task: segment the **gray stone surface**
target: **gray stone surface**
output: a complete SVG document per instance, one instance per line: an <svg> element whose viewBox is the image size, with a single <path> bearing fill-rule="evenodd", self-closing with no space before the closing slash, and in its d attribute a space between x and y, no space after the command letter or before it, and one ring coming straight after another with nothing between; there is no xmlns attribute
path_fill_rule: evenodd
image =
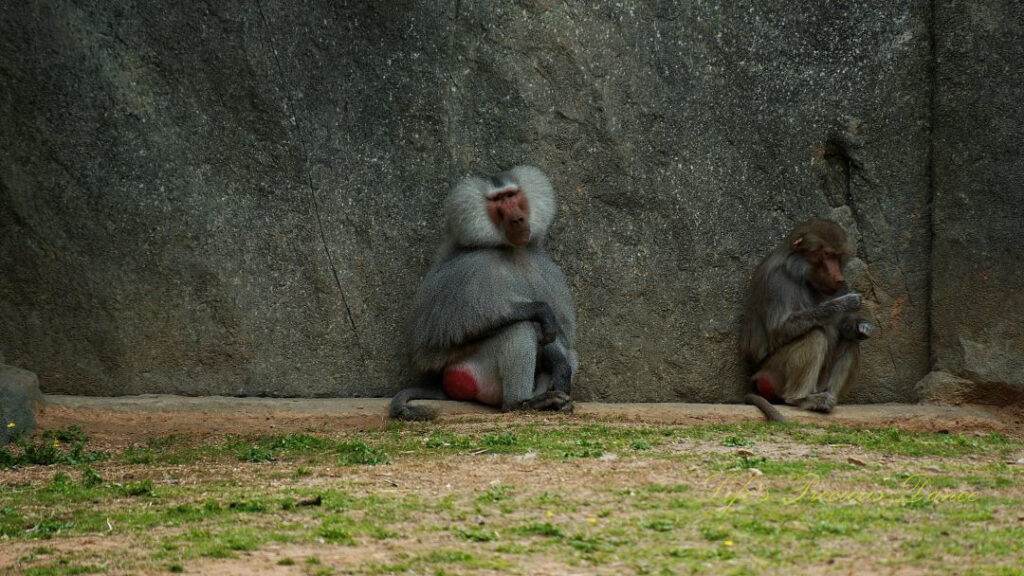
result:
<svg viewBox="0 0 1024 576"><path fill-rule="evenodd" d="M32 372L12 366L0 363L0 445L6 444L19 435L30 433L36 426L35 412L42 397L37 376Z"/></svg>
<svg viewBox="0 0 1024 576"><path fill-rule="evenodd" d="M12 2L0 4L0 342L10 362L36 370L47 392L110 395L145 393L299 396L383 396L408 383L400 351L403 312L435 248L441 196L465 172L486 173L527 161L545 169L560 193L560 213L550 240L552 256L563 265L578 303L581 401L738 401L745 387L735 346L743 292L753 266L793 224L810 216L831 216L845 223L860 246L850 274L880 331L864 348L862 379L848 399L854 403L914 400L913 384L929 370L929 274L932 260L929 182L933 87L931 3L763 2L542 3L526 2L274 2L240 3ZM1019 277L1019 260L989 271L995 282ZM1013 193L1006 189L986 210L1012 212ZM1019 152L1000 149L1008 162L1019 162Z"/></svg>
<svg viewBox="0 0 1024 576"><path fill-rule="evenodd" d="M996 406L1007 406L1020 405L1024 410L1024 389L1009 383L978 381L974 381L956 376L948 372L934 370L921 379L915 386L915 391L922 402L932 404L948 404L952 405L971 404L986 404Z"/></svg>
<svg viewBox="0 0 1024 576"><path fill-rule="evenodd" d="M980 383L1008 384L1024 392L1024 156L1021 152L1024 129L1024 3L1010 0L988 0L968 3L936 1L937 92L935 110L933 304L932 338L937 368Z"/></svg>

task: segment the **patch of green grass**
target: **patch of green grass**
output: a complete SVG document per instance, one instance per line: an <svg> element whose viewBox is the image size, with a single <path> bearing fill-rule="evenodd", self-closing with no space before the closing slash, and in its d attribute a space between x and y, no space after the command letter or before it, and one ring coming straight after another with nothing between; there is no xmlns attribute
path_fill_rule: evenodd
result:
<svg viewBox="0 0 1024 576"><path fill-rule="evenodd" d="M497 452L503 451L505 449L515 447L518 443L518 439L514 434L508 433L486 434L483 438L483 445Z"/></svg>
<svg viewBox="0 0 1024 576"><path fill-rule="evenodd" d="M596 535L580 533L576 533L569 537L567 542L570 547L577 551L588 554L592 554L596 552L609 550L613 546L608 541Z"/></svg>
<svg viewBox="0 0 1024 576"><path fill-rule="evenodd" d="M17 537L23 534L25 530L26 520L22 513L11 506L0 507L0 537L12 538Z"/></svg>
<svg viewBox="0 0 1024 576"><path fill-rule="evenodd" d="M215 528L193 528L188 530L183 534L167 542L176 548L175 555L184 558L194 558L201 557L221 559L234 558L241 552L252 551L257 549L273 535L269 533L252 527L240 527L228 525Z"/></svg>
<svg viewBox="0 0 1024 576"><path fill-rule="evenodd" d="M476 555L458 550L453 550L439 549L431 551L422 557L424 561L432 563L448 563L453 564L474 562L476 559Z"/></svg>
<svg viewBox="0 0 1024 576"><path fill-rule="evenodd" d="M72 426L65 429L48 431L35 438L16 435L11 443L0 447L0 468L9 468L17 466L33 465L82 464L106 459L108 454L86 450L88 438L80 427Z"/></svg>
<svg viewBox="0 0 1024 576"><path fill-rule="evenodd" d="M700 533L703 538L710 541L722 541L727 539L730 535L730 530L718 526L710 525L700 527Z"/></svg>
<svg viewBox="0 0 1024 576"><path fill-rule="evenodd" d="M514 498L515 492L514 486L502 484L497 484L488 487L484 492L477 497L477 501L481 503L494 504Z"/></svg>
<svg viewBox="0 0 1024 576"><path fill-rule="evenodd" d="M603 444L597 441L585 439L575 440L574 446L561 450L560 454L562 458L598 458L604 455L604 448Z"/></svg>
<svg viewBox="0 0 1024 576"><path fill-rule="evenodd" d="M351 442L342 442L337 446L338 458L338 463L344 466L367 465L377 465L390 463L388 456L381 450L367 446L364 442L353 441Z"/></svg>
<svg viewBox="0 0 1024 576"><path fill-rule="evenodd" d="M460 538L468 541L477 542L489 542L498 540L498 535L496 531L477 529L468 529L460 527L456 527L453 531Z"/></svg>
<svg viewBox="0 0 1024 576"><path fill-rule="evenodd" d="M74 526L74 522L55 517L48 517L38 521L35 525L24 532L30 537L48 539L60 533L67 533L71 531Z"/></svg>
<svg viewBox="0 0 1024 576"><path fill-rule="evenodd" d="M751 441L746 439L741 436L735 435L730 435L725 437L722 441L722 445L726 446L735 447L740 447L752 445Z"/></svg>
<svg viewBox="0 0 1024 576"><path fill-rule="evenodd" d="M422 441L423 447L436 450L463 450L468 449L473 446L473 442L468 436L462 435L457 435L450 432L434 430Z"/></svg>
<svg viewBox="0 0 1024 576"><path fill-rule="evenodd" d="M506 541L494 548L495 551L502 554L517 555L523 555L531 553L534 548L530 545L513 542L508 542Z"/></svg>
<svg viewBox="0 0 1024 576"><path fill-rule="evenodd" d="M1011 445L1007 438L999 434L990 434L983 436L910 432L894 428L882 429L855 429L837 426L828 426L822 431L808 427L795 429L790 433L794 438L813 444L848 445L889 454L897 454L909 456L930 456L953 457L969 454L1002 453Z"/></svg>
<svg viewBox="0 0 1024 576"><path fill-rule="evenodd" d="M988 566L981 568L970 568L962 573L965 576L1021 576L1024 572L1024 571L1017 567L1011 566Z"/></svg>
<svg viewBox="0 0 1024 576"><path fill-rule="evenodd" d="M675 484L671 485L655 484L646 484L639 487L640 490L651 493L672 494L686 493L691 491L691 487L685 484Z"/></svg>
<svg viewBox="0 0 1024 576"><path fill-rule="evenodd" d="M330 438L301 433L278 436L272 436L261 440L269 449L277 451L314 452L330 451L334 442Z"/></svg>
<svg viewBox="0 0 1024 576"><path fill-rule="evenodd" d="M260 462L267 462L276 460L275 452L261 445L251 445L242 449L239 453L238 457L240 461L257 463Z"/></svg>
<svg viewBox="0 0 1024 576"><path fill-rule="evenodd" d="M346 545L355 545L355 540L353 534L353 523L350 519L343 517L330 517L324 519L315 534L327 543Z"/></svg>
<svg viewBox="0 0 1024 576"><path fill-rule="evenodd" d="M420 573L429 573L438 576L448 574L447 567L452 566L457 566L463 569L493 571L503 571L513 567L510 563L492 555L482 556L456 549L440 548L425 553L411 556L401 562L385 565L367 565L366 574L389 574L415 572Z"/></svg>
<svg viewBox="0 0 1024 576"><path fill-rule="evenodd" d="M123 463L131 465L142 464L151 464L154 460L154 454L152 450L148 449L126 448L120 457L120 458Z"/></svg>
<svg viewBox="0 0 1024 576"><path fill-rule="evenodd" d="M554 538L561 538L565 535L562 528L549 522L531 523L521 526L512 528L514 532L521 535L534 536L538 536Z"/></svg>
<svg viewBox="0 0 1024 576"><path fill-rule="evenodd" d="M104 481L101 475L94 469L90 467L86 467L82 472L82 476L81 485L87 488L94 488L102 485Z"/></svg>
<svg viewBox="0 0 1024 576"><path fill-rule="evenodd" d="M308 462L321 462L325 455L334 455L337 459L335 463L343 465L386 464L391 461L384 451L359 440L337 440L324 436L308 434L288 434L248 437L229 437L221 443L198 446L190 449L194 460L218 460L225 454L233 454L239 461L255 463L304 460ZM161 452L153 451L147 455L150 462L158 462L177 463L181 451L169 450ZM308 468L301 466L296 469L296 476L307 475L312 473Z"/></svg>
<svg viewBox="0 0 1024 576"><path fill-rule="evenodd" d="M128 483L127 483L120 487L125 496L134 497L140 497L144 496L149 497L154 497L157 495L151 480L147 479Z"/></svg>
<svg viewBox="0 0 1024 576"><path fill-rule="evenodd" d="M498 427L492 432L471 436L433 429L424 431L421 424L402 423L389 430L388 445L384 449L389 452L402 452L415 451L421 455L461 452L482 453L534 453L543 458L595 458L609 452L642 451L655 449L676 434L674 429L646 427L639 428L593 424L559 426L531 424L519 425L512 429Z"/></svg>
<svg viewBox="0 0 1024 576"><path fill-rule="evenodd" d="M534 502L537 506L549 508L553 507L564 508L567 504L567 497L560 494L547 491L544 491L533 499Z"/></svg>
<svg viewBox="0 0 1024 576"><path fill-rule="evenodd" d="M241 499L232 501L228 503L228 509L234 512L255 513L262 513L267 511L271 507L264 500L257 498L253 498L249 499Z"/></svg>
<svg viewBox="0 0 1024 576"><path fill-rule="evenodd" d="M26 576L69 576L85 574L101 574L107 572L107 568L103 566L89 564L81 565L75 565L65 560L59 560L51 565L31 567L23 573Z"/></svg>

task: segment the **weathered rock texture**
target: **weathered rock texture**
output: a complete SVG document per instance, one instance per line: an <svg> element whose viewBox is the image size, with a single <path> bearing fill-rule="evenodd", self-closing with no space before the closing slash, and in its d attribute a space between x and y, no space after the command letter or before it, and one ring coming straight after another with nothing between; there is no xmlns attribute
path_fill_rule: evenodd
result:
<svg viewBox="0 0 1024 576"><path fill-rule="evenodd" d="M936 4L936 69L938 90L935 96L933 299L932 338L937 368L982 384L1010 383L1024 392L1024 154L1021 150L1024 143L1024 3L1011 0L994 0L966 3L939 0Z"/></svg>
<svg viewBox="0 0 1024 576"><path fill-rule="evenodd" d="M42 399L37 376L30 371L4 364L0 358L0 445L4 445L22 435L30 433L35 427L35 413L38 405Z"/></svg>
<svg viewBox="0 0 1024 576"><path fill-rule="evenodd" d="M1020 10L1008 3L935 4L958 17L933 25L932 3L733 2L276 2L183 4L171 2L41 2L0 5L0 345L12 363L37 371L45 392L111 395L149 392L241 395L382 396L408 383L400 349L403 313L439 239L440 200L457 178L528 162L544 168L560 192L560 213L549 243L554 258L563 265L577 300L582 367L577 394L582 401L737 401L745 387L735 343L745 285L755 264L793 224L811 216L832 216L846 225L860 246L850 273L880 331L864 348L862 377L850 401L915 400L914 383L931 369L931 341L947 369L963 374L979 364L946 358L965 339L1009 367L980 374L1020 379L1021 352L1006 345L1023 316L998 305L1021 286L1019 230L988 226L982 214L1020 221L1020 111L999 108L1020 88ZM970 68L983 48L956 44L973 40L976 16L997 23L990 36L1003 50L987 69ZM957 295L974 292L982 277L958 272L968 265L988 272L986 300L966 310ZM944 181L938 166L944 144L965 155ZM1003 113L995 151L984 124ZM929 298L941 275L950 298ZM980 209L965 215L945 194ZM984 249L961 241L976 236L992 241ZM954 61L935 66L934 47Z"/></svg>
<svg viewBox="0 0 1024 576"><path fill-rule="evenodd" d="M998 406L1020 406L1024 409L1024 388L1007 383L986 381L977 381L958 377L948 372L940 371L931 371L915 385L915 390L922 403L959 405L964 404L986 404Z"/></svg>

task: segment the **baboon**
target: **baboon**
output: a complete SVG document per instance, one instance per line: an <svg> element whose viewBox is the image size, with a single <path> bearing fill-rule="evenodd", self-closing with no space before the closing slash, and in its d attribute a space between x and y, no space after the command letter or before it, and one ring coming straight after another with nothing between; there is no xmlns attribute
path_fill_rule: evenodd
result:
<svg viewBox="0 0 1024 576"><path fill-rule="evenodd" d="M555 194L546 176L536 167L520 166L488 178L469 177L460 183L445 200L446 229L440 249L414 297L409 330L411 365L424 381L423 385L399 391L390 404L391 417L413 420L433 418L433 410L408 404L411 399L473 400L509 411L522 409L572 411L571 385L579 363L574 348L576 323L573 301L561 269L547 256L542 243L556 212Z"/></svg>
<svg viewBox="0 0 1024 576"><path fill-rule="evenodd" d="M768 402L777 399L804 409L828 413L832 411L845 387L855 379L859 356L859 341L869 337L873 329L871 324L854 313L860 308L861 296L848 290L842 271L850 255L846 232L834 221L812 218L791 230L786 241L763 260L754 272L749 289L741 338L741 348L757 393L748 394L744 400L759 407L770 421L785 421L780 412Z"/></svg>

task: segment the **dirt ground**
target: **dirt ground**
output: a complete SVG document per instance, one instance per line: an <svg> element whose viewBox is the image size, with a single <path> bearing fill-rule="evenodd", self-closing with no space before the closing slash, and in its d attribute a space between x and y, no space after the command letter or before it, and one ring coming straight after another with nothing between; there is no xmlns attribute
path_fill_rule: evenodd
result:
<svg viewBox="0 0 1024 576"><path fill-rule="evenodd" d="M302 478L284 475L279 463L198 463L136 466L99 462L94 467L107 482L126 483L147 477L156 485L193 486L237 482L260 494L274 494L286 490L346 487L356 496L413 497L425 500L447 495L457 503L470 501L497 484L515 486L518 499L533 502L553 486L584 504L564 510L525 509L503 518L506 523L550 522L560 526L600 526L600 507L613 508L607 501L609 490L630 493L635 486L687 484L699 495L710 484L714 470L704 465L620 456L554 461L523 455L502 455L468 451L425 467L397 461L394 465L353 467L315 466ZM388 423L385 399L269 399L212 397L194 398L156 395L113 398L50 396L39 410L38 425L43 432L78 425L89 435L90 448L112 449L174 434L195 440L226 435L277 434L306 431L333 433L384 429ZM455 548L460 551L493 550L495 543L453 542L450 532L427 531L390 539L362 539L358 546L339 546L321 542L269 543L231 559L203 558L188 563L186 572L227 576L269 573L295 575L361 573L367 564L387 564L416 551ZM504 415L488 418L491 411L468 403L433 403L440 411L442 428L468 435L499 422L510 424L550 418L554 423L578 420L654 424L681 426L754 422L763 419L758 409L744 405L578 403L574 416ZM885 405L841 406L828 417L782 407L783 414L795 422L938 432L977 433L997 432L1011 438L1024 438L1024 410L1020 407ZM80 563L107 566L103 574L166 574L168 569L140 565L120 569L110 558L123 556L130 566L134 555L154 544L130 541L141 536L128 534L113 538L102 535L68 536L45 541L51 557L72 556ZM793 574L925 574L929 569L893 566L892 559L901 557L899 535L890 542L844 550L837 560L785 570ZM906 458L844 446L815 446L812 458L899 470L910 465L927 469L952 465L954 460ZM523 554L514 572L521 574L642 574L636 567L615 561L603 566L576 567L542 554ZM798 461L808 458L808 446L790 441L759 445L750 453L780 461ZM0 567L25 568L40 542L27 540L0 544ZM666 446L669 451L708 455L746 451L714 441L679 439ZM31 486L49 484L55 471L48 467L28 467L5 471L5 484ZM994 529L1018 526L1024 519L1020 512L1006 509L990 521ZM268 514L253 520L255 529L269 529L281 522L293 522L296 516ZM955 571L970 568L967 558L951 558L946 566ZM159 527L145 538L174 538L174 529ZM504 570L454 570L446 573L497 574ZM303 564L302 559L314 557L330 570ZM433 516L412 521L428 525L438 521ZM1020 496L1020 485L999 493ZM282 559L299 559L296 565L281 565ZM1024 461L1024 454L1013 454L1014 465Z"/></svg>
<svg viewBox="0 0 1024 576"><path fill-rule="evenodd" d="M119 397L91 397L47 395L37 417L39 430L58 429L73 425L79 426L93 439L119 443L174 434L193 436L262 433L284 433L306 430L338 431L380 429L387 425L387 399L281 399L150 395ZM839 406L832 415L815 414L787 407L778 407L788 419L799 423L832 424L873 428L895 427L913 431L958 431L997 432L1013 437L1024 435L1024 405L1006 407L875 404ZM755 407L743 405L670 403L629 404L576 403L575 416L588 419L672 425L698 425L762 421L761 413ZM464 416L477 417L494 411L474 404L453 402L423 402L437 408L442 419L457 420Z"/></svg>

